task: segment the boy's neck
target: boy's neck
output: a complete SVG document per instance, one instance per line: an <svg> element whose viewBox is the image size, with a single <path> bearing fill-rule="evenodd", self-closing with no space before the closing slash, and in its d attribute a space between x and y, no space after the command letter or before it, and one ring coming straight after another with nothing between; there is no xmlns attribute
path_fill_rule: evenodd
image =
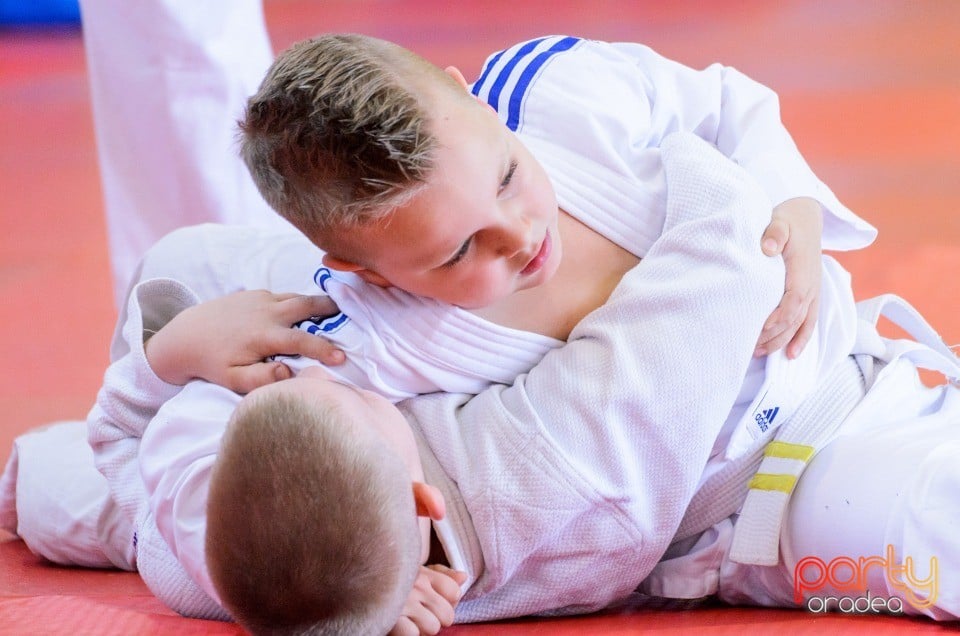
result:
<svg viewBox="0 0 960 636"><path fill-rule="evenodd" d="M550 281L540 286L518 292L492 305L471 311L480 317L504 326L542 334L561 340L566 340L574 326L585 316L605 302L624 274L639 262L638 258L615 244L561 210L558 221L558 229L562 242L562 258L557 271Z"/></svg>

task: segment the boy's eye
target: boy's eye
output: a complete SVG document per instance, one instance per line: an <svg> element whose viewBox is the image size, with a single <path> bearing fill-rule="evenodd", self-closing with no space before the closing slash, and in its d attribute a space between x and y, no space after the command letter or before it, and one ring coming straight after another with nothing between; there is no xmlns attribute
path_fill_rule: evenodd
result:
<svg viewBox="0 0 960 636"><path fill-rule="evenodd" d="M506 174L500 184L499 188L499 192L501 192L508 186L511 181L518 166L517 161L511 161L509 168Z"/></svg>
<svg viewBox="0 0 960 636"><path fill-rule="evenodd" d="M444 263L443 267L451 267L455 265L465 257L469 249L469 247L472 241L472 237L465 241L457 252L445 263Z"/></svg>

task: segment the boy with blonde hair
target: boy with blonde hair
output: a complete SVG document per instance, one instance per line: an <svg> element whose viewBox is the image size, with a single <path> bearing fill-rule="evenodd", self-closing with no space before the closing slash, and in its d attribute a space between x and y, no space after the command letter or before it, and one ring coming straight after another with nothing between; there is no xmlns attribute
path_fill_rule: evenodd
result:
<svg viewBox="0 0 960 636"><path fill-rule="evenodd" d="M581 317L604 301L624 271L638 262L636 256L604 239L567 215L559 215L548 177L538 163L500 123L468 93L458 72L445 73L395 45L362 36L328 36L294 46L278 59L257 95L251 99L244 127L243 154L268 201L326 251L324 262L381 288L397 287L451 303L441 314L467 320L462 307L507 326L527 328L562 340ZM450 242L448 234L459 232L463 224L475 227L464 242ZM575 240L561 264L561 228ZM560 289L567 295L563 302L542 300ZM457 251L454 257L437 257L443 251ZM407 296L393 292L408 305ZM469 336L458 344L468 347Z"/></svg>
<svg viewBox="0 0 960 636"><path fill-rule="evenodd" d="M622 200L604 200L605 206L588 206L589 198L568 189L570 173L554 162L550 177L519 140L467 94L465 83L457 71L420 73L421 63L392 45L363 38L330 36L304 45L281 57L258 96L266 95L266 104L252 98L245 126L244 155L267 198L321 246L331 251L323 258L330 267L355 273L360 279L386 289L393 286L456 305L448 310L458 317L463 308L501 325L529 330L563 340L582 317L604 302L624 272L632 268L661 232L666 181L658 170L660 133L653 135L638 147L656 154L619 193L624 196L649 181L654 192L638 198L642 209L617 210ZM371 66L347 70L366 79L378 75L392 81L355 94L353 108L386 102L366 116L340 112L344 104L326 104L309 91L326 81L303 66L299 53L314 54L314 44L343 45L365 51ZM170 515L162 503L185 482L168 480L166 470L181 470L192 461L158 464L149 458L172 457L162 451L172 438L158 432L170 427L151 425L144 440L143 473L157 510L160 532L194 577L202 580L205 564L195 560L195 539L178 535L177 524L190 525L193 513ZM724 130L725 117L717 117L718 129L703 128L711 117L699 112L700 119L679 122L720 143L734 142L728 149L749 164L750 152L736 143L741 130ZM592 55L611 55L606 45L565 38L520 47L519 58L540 59L539 45L555 53L579 48ZM760 352L781 337L790 338L792 319L780 320L777 316L804 313L788 305L770 321L779 324L761 338ZM334 208L345 199L358 200L346 218L332 221L313 212ZM796 209L801 219L811 208L810 201L776 198L780 215ZM563 185L563 209L577 212L579 220L559 211L551 180ZM175 406L163 407L159 420L174 421ZM830 209L844 218L854 217L831 199ZM322 130L329 123L345 125L325 138ZM810 194L823 194L818 180L811 178ZM503 331L488 329L494 342L503 342ZM587 228L598 224L615 242ZM362 137L372 131L375 142L369 149ZM807 336L802 333L791 346L793 354ZM813 224L819 226L819 206L813 205ZM690 81L688 70L670 69ZM361 175L351 174L352 163L362 167ZM568 251L561 261L561 234ZM656 67L663 60L650 58L645 62ZM502 114L510 126L513 110ZM195 473L203 483L210 472ZM308 124L300 130L289 126L298 122ZM543 151L543 139L531 139ZM803 293L796 305L810 301ZM791 158L789 166L806 165ZM550 75L538 80L549 85Z"/></svg>
<svg viewBox="0 0 960 636"><path fill-rule="evenodd" d="M453 66L443 71L396 44L361 35L331 34L300 42L281 54L250 101L242 122L242 154L260 191L271 206L326 252L324 261L331 269L352 272L367 282L450 303L498 323L563 339L577 320L604 301L617 280L643 256L661 232L666 194L658 148L664 136L674 131L693 131L741 164L759 181L775 205L775 218L792 213L800 236L815 236L825 209L828 248L845 249L865 245L876 233L843 206L811 172L781 124L775 93L719 64L699 72L669 61L642 46L553 37L521 43L490 58L478 83L470 87ZM758 345L758 355L788 343L785 335L803 323L787 353L796 356L811 331L816 307L811 305L819 276L811 258L788 282L784 304L772 317ZM766 237L769 243L784 245L782 224Z"/></svg>

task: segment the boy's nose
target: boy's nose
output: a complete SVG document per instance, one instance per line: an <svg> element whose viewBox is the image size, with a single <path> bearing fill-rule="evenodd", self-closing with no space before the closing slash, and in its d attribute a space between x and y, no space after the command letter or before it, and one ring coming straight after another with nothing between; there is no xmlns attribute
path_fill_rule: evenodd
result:
<svg viewBox="0 0 960 636"><path fill-rule="evenodd" d="M511 258L529 247L530 243L530 236L531 224L525 217L520 216L503 225L499 236L498 251L498 255L504 258Z"/></svg>

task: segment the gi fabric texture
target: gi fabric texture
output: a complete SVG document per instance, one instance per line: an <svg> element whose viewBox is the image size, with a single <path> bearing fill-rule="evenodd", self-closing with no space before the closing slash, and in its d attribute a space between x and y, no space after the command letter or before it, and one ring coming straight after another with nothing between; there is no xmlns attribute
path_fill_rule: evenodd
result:
<svg viewBox="0 0 960 636"><path fill-rule="evenodd" d="M490 60L483 75L503 79L502 86L521 84L506 68L528 78L520 92L500 88L498 95L511 95L506 107L486 94L485 99L496 103L504 119L532 149L553 179L563 208L637 255L646 255L666 220L667 183L659 146L664 134L675 129L692 130L732 155L751 171L775 202L800 194L818 198L827 208L825 244L840 248L857 246L872 239L872 229L848 212L810 172L780 124L775 95L730 69L716 66L699 73L667 61L640 45L611 45L564 38L550 38L513 47L533 54L531 59L542 59L542 53L565 41L567 48L533 68L520 56L504 54ZM185 510L168 507L161 516L171 520L164 535L182 559L190 550L178 550L184 542L175 525L194 523L190 515L178 517ZM629 109L615 114L601 108L617 102L610 97L633 91L639 89ZM610 65L611 71L595 80L596 62ZM756 378L763 373L763 367L750 361L747 374ZM581 108L557 109L578 94ZM447 532L448 550L455 555L460 550ZM571 133L568 151L555 140ZM143 288L140 299L149 305L153 292ZM510 107L519 102L521 118L514 120ZM567 76L587 83L574 87L564 82ZM202 554L194 554L191 561L202 571ZM202 527L193 526L192 537L202 537ZM524 612L502 606L505 615ZM483 93L483 76L474 89ZM464 618L482 614L465 610ZM733 98L742 92L746 95L741 101ZM503 61L503 68L496 69L497 60ZM143 409L144 416L155 404ZM767 214L772 203L766 199ZM194 300L183 298L184 306ZM469 538L458 543L469 545Z"/></svg>

